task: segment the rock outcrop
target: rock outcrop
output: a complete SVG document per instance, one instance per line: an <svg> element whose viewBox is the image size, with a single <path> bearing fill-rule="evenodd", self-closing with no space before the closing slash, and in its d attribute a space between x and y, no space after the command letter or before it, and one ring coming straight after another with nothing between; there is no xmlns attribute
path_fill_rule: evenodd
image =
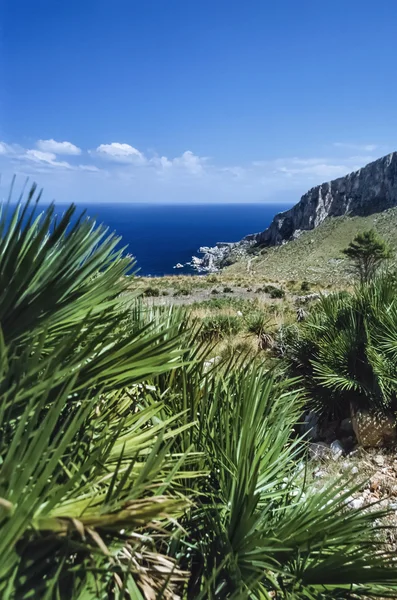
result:
<svg viewBox="0 0 397 600"><path fill-rule="evenodd" d="M288 210L275 216L270 226L262 232L254 235L247 236L246 241L254 238L257 243L264 246L278 245L297 237L301 231L315 228L327 218L345 215L358 216L364 216L385 210L397 205L397 152L393 152L344 177L317 186L308 191L295 206Z"/></svg>
<svg viewBox="0 0 397 600"><path fill-rule="evenodd" d="M192 267L197 271L211 273L216 272L225 267L228 266L243 256L245 256L249 247L255 243L253 236L247 236L247 238L239 242L230 243L226 242L219 242L213 247L200 247L198 252L203 256L199 257L193 256L191 261L185 264Z"/></svg>

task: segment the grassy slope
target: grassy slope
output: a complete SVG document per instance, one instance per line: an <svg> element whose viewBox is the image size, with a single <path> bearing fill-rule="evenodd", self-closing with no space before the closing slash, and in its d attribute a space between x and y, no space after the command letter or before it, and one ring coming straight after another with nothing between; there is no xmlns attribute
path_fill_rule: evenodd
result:
<svg viewBox="0 0 397 600"><path fill-rule="evenodd" d="M341 252L359 231L373 228L397 250L397 207L387 211L366 217L340 217L327 220L314 230L305 232L297 239L282 246L264 249L256 256L250 260L245 259L227 268L224 273L230 276L248 272L253 276L260 278L265 277L274 281L303 280L331 285L344 282L349 280L348 263Z"/></svg>

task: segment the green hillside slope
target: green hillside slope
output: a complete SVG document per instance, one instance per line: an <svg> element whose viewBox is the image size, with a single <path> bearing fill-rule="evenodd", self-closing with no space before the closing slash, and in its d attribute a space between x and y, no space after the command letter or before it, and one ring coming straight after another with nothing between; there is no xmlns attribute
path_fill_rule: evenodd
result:
<svg viewBox="0 0 397 600"><path fill-rule="evenodd" d="M320 226L313 230L304 232L296 239L281 246L265 248L225 269L225 274L247 273L271 280L304 280L326 284L342 283L348 281L351 277L349 272L347 259L343 256L342 251L358 232L368 229L373 228L386 240L390 243L397 254L397 207L383 212L364 217L340 217L327 219Z"/></svg>

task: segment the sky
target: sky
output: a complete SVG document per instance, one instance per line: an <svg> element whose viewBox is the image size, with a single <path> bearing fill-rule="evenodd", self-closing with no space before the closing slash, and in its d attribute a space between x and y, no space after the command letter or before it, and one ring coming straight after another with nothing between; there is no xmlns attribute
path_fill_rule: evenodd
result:
<svg viewBox="0 0 397 600"><path fill-rule="evenodd" d="M396 0L151 0L0 0L0 170L3 175L2 195L13 172L21 183L27 175L44 187L46 198L79 202L213 202L296 202L307 189L345 174L397 149L397 80L396 76L397 32L397 4Z"/></svg>

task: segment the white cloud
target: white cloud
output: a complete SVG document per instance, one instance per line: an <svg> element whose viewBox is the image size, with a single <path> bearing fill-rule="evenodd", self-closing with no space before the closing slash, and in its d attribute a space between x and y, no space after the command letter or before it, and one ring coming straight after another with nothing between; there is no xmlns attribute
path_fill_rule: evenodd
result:
<svg viewBox="0 0 397 600"><path fill-rule="evenodd" d="M113 142L109 144L101 144L96 149L96 153L103 158L119 162L135 163L142 164L146 162L144 155L140 151L128 144L124 143Z"/></svg>
<svg viewBox="0 0 397 600"><path fill-rule="evenodd" d="M335 147L344 149L357 151L372 152L378 148L378 146L374 144L357 144L340 142L336 142L332 145Z"/></svg>
<svg viewBox="0 0 397 600"><path fill-rule="evenodd" d="M288 176L299 175L307 175L314 176L326 179L333 179L348 174L352 169L346 165L337 165L321 163L297 167L280 167L278 172L284 173Z"/></svg>
<svg viewBox="0 0 397 600"><path fill-rule="evenodd" d="M375 157L368 155L360 156L347 156L342 159L331 157L311 157L305 158L295 157L262 161L257 161L253 163L254 170L260 171L265 174L281 175L295 180L300 183L307 182L307 185L319 184L345 175L361 168L373 160Z"/></svg>
<svg viewBox="0 0 397 600"><path fill-rule="evenodd" d="M179 173L184 172L191 175L199 175L203 174L205 166L208 160L208 158L195 155L192 151L189 150L184 152L181 156L170 159L164 156L160 157L153 157L148 163L161 171L171 173L174 168Z"/></svg>
<svg viewBox="0 0 397 600"><path fill-rule="evenodd" d="M93 165L88 165L80 164L82 165L78 165L78 169L89 172L100 172L100 169L97 167Z"/></svg>
<svg viewBox="0 0 397 600"><path fill-rule="evenodd" d="M190 173L196 175L201 174L203 171L204 165L207 159L196 155L192 152L188 150L184 152L181 156L173 159L172 164L177 167L181 167Z"/></svg>
<svg viewBox="0 0 397 600"><path fill-rule="evenodd" d="M196 200L263 201L276 201L282 197L296 200L311 187L347 174L362 167L376 158L370 152L338 151L331 143L328 147L334 150L326 156L297 156L259 160L246 164L221 164L188 150L177 156L169 157L151 152L145 154L129 144L116 142L99 145L95 150L89 151L89 164L83 164L81 158L71 155L68 161L61 160L57 152L38 148L27 149L15 144L9 144L0 141L0 170L4 173L20 172L35 176L40 174L40 183L49 182L52 187L56 186L58 199L70 189L74 193L80 193L80 188L85 189L93 200L95 195L108 201L115 195L126 201L158 201L162 198L172 198L176 201ZM68 144L68 142L53 142L57 144ZM101 185L96 184L100 176Z"/></svg>
<svg viewBox="0 0 397 600"><path fill-rule="evenodd" d="M56 161L57 157L55 153L47 152L42 151L33 149L28 149L24 155L20 156L20 158L26 157L27 159L37 163L44 163L47 165L69 169L73 168L68 162L64 161Z"/></svg>
<svg viewBox="0 0 397 600"><path fill-rule="evenodd" d="M52 139L47 140L39 140L36 142L36 146L39 150L44 152L62 155L80 155L82 151L80 148L68 141L59 142Z"/></svg>
<svg viewBox="0 0 397 600"><path fill-rule="evenodd" d="M11 145L4 142L0 142L0 155L7 156L11 156L17 153L19 147L15 145Z"/></svg>
<svg viewBox="0 0 397 600"><path fill-rule="evenodd" d="M6 144L2 142L0 142L0 154L5 155L9 153Z"/></svg>

